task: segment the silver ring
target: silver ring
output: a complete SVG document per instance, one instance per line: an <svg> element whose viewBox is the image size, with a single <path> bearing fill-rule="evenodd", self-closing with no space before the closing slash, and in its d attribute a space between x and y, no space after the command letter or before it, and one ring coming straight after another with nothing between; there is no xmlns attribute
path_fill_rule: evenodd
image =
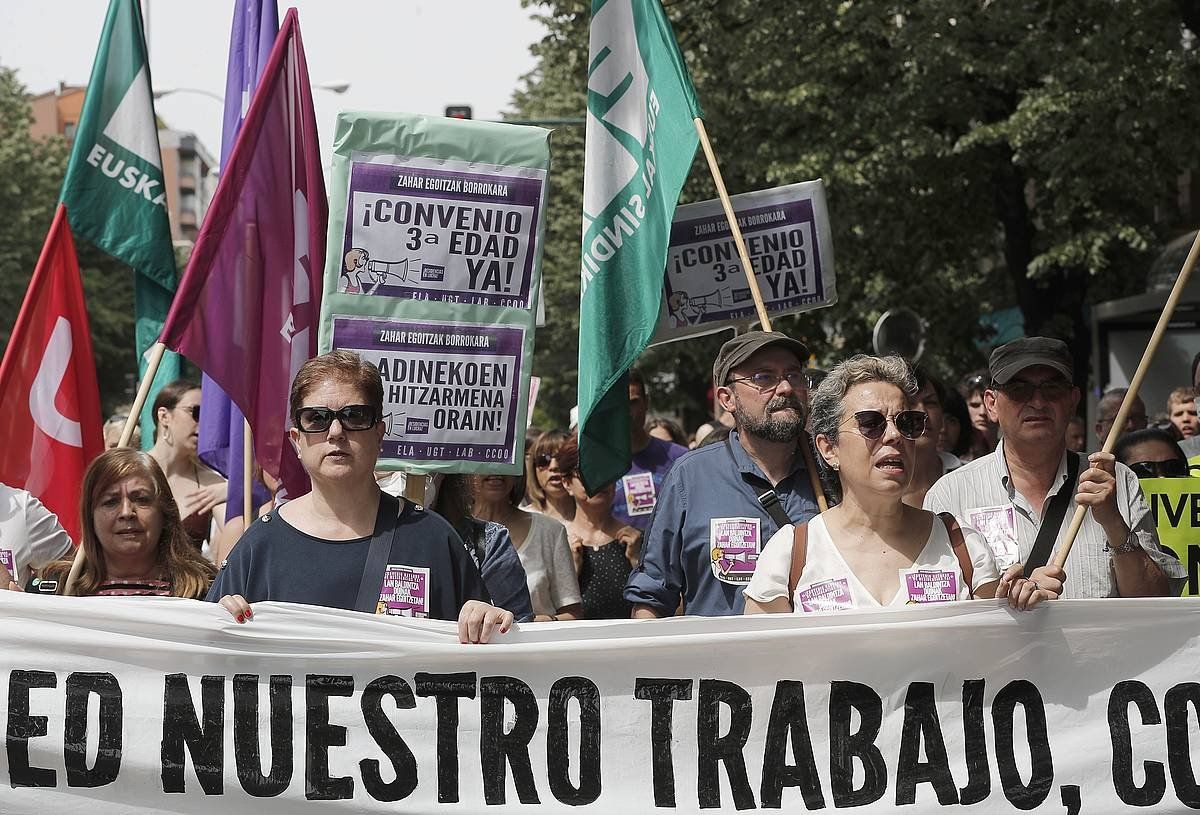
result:
<svg viewBox="0 0 1200 815"><path fill-rule="evenodd" d="M1034 580L1029 578L1029 582L1033 584L1035 588L1035 590L1041 590L1042 587Z"/></svg>

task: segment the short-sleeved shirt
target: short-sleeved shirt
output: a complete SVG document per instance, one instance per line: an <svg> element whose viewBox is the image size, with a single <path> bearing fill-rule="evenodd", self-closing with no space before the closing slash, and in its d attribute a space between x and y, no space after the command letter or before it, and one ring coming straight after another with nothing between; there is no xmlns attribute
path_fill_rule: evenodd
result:
<svg viewBox="0 0 1200 815"><path fill-rule="evenodd" d="M581 596L570 547L563 524L558 521L540 513L530 513L530 528L524 541L517 552L524 567L534 612L538 615L555 615L560 608L581 603Z"/></svg>
<svg viewBox="0 0 1200 815"><path fill-rule="evenodd" d="M371 542L370 536L346 540L326 540L302 532L284 520L278 512L270 512L255 521L245 533L213 583L206 599L215 603L224 595L240 594L249 602L280 601L354 610ZM458 534L442 517L403 501L388 557L377 612L455 621L462 605L469 599L491 601L479 571Z"/></svg>
<svg viewBox="0 0 1200 815"><path fill-rule="evenodd" d="M977 528L989 544L1002 570L1016 560L1026 562L1042 525L1042 517L1016 489L1009 474L1002 439L995 451L971 462L939 479L926 494L924 508L936 512L951 512L964 524ZM1075 541L1065 568L1068 575L1061 597L1066 598L1091 598L1119 596L1110 556L1105 550L1107 538L1102 528L1089 511ZM1171 580L1178 581L1186 577L1186 570L1177 558L1161 550L1154 521L1136 478L1129 468L1118 462L1116 466L1117 505L1122 517L1133 533L1138 543ZM1055 548L1065 535L1075 511L1074 485L1067 484L1067 455L1078 455L1064 451L1053 484L1057 486L1046 497L1042 510L1047 510L1053 496L1063 489L1069 490L1072 497L1057 534ZM1085 459L1080 466L1080 473L1088 466Z"/></svg>
<svg viewBox="0 0 1200 815"><path fill-rule="evenodd" d="M0 562L10 573L19 585L25 585L34 569L40 569L54 561L65 557L74 550L71 540L55 516L35 497L25 490L0 484Z"/></svg>
<svg viewBox="0 0 1200 815"><path fill-rule="evenodd" d="M494 605L512 612L517 623L531 621L534 615L526 580L526 573L506 527L501 524L471 518L467 524L469 529L459 530L465 542L471 542L468 550L479 569Z"/></svg>
<svg viewBox="0 0 1200 815"><path fill-rule="evenodd" d="M677 460L665 479L651 523L644 538L641 564L631 573L625 591L626 601L651 607L662 616L674 614L682 596L685 614L705 616L742 615L744 607L743 589L752 576L763 545L779 528L758 500L758 495L773 487L784 511L793 522L805 522L818 511L802 455L797 451L791 471L777 484L771 484L742 446L736 430L725 443L695 449Z"/></svg>
<svg viewBox="0 0 1200 815"><path fill-rule="evenodd" d="M975 589L1001 578L989 545L975 530L961 526L973 569L971 587L967 586L944 523L939 517L934 519L929 537L910 569L900 570L898 592L886 603L880 603L857 577L836 546L822 517L818 516L809 521L807 552L804 566L791 599L795 613L857 609L970 599ZM791 575L794 534L794 527L788 524L771 538L764 550L753 578L745 590L746 596L763 604L787 595Z"/></svg>
<svg viewBox="0 0 1200 815"><path fill-rule="evenodd" d="M616 484L612 509L612 513L622 524L632 526L643 531L647 529L663 483L674 462L688 452L688 448L651 436L647 447L632 456L630 469Z"/></svg>

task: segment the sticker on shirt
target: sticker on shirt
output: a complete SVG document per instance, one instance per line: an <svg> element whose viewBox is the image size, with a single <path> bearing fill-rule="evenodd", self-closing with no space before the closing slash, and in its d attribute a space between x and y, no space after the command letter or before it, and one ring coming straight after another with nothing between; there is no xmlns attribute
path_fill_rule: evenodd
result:
<svg viewBox="0 0 1200 815"><path fill-rule="evenodd" d="M801 609L805 612L834 611L853 609L854 603L850 591L848 580L843 578L825 580L812 584L796 594Z"/></svg>
<svg viewBox="0 0 1200 815"><path fill-rule="evenodd" d="M625 476L621 479L623 491L626 499L626 511L629 516L639 516L651 514L656 504L656 493L652 473L632 473Z"/></svg>
<svg viewBox="0 0 1200 815"><path fill-rule="evenodd" d="M746 585L754 574L761 547L760 522L758 518L736 517L732 518L715 518L710 520L710 547L712 572L717 579L723 582L736 585Z"/></svg>
<svg viewBox="0 0 1200 815"><path fill-rule="evenodd" d="M994 554L999 570L1003 571L1020 559L1014 508L1010 505L974 508L969 511L969 525L982 535Z"/></svg>
<svg viewBox="0 0 1200 815"><path fill-rule="evenodd" d="M958 600L958 575L955 571L933 570L914 568L901 570L904 588L907 594L907 604L936 603Z"/></svg>
<svg viewBox="0 0 1200 815"><path fill-rule="evenodd" d="M13 555L11 551L0 547L0 566L3 566L15 580L16 576L15 563Z"/></svg>
<svg viewBox="0 0 1200 815"><path fill-rule="evenodd" d="M383 583L376 609L376 614L422 618L429 618L430 600L429 595L430 579L430 568L388 564L385 571Z"/></svg>

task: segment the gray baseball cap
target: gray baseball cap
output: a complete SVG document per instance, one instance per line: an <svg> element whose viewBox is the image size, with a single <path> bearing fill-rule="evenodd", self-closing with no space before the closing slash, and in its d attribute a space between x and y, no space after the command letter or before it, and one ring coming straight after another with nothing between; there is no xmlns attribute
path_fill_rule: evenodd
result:
<svg viewBox="0 0 1200 815"><path fill-rule="evenodd" d="M1059 371L1069 381L1073 380L1073 362L1067 345L1061 340L1043 337L1024 337L1010 342L997 348L992 352L989 362L989 373L993 382L1003 385L1007 383L1019 372L1029 367L1043 365Z"/></svg>
<svg viewBox="0 0 1200 815"><path fill-rule="evenodd" d="M801 342L779 332L750 331L734 338L723 344L715 360L713 369L714 385L719 387L725 383L731 370L744 362L759 351L772 346L778 345L794 353L801 365L806 364L809 354L807 347Z"/></svg>

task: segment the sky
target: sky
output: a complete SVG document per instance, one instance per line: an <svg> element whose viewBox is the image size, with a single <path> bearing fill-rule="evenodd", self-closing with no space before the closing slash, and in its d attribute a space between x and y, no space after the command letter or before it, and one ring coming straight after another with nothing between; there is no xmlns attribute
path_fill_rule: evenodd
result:
<svg viewBox="0 0 1200 815"><path fill-rule="evenodd" d="M543 36L545 30L517 0L279 0L280 19L292 5L298 9L322 148L328 166L335 118L340 109L441 114L447 104L472 104L475 118L492 119L508 108L521 77L535 66L528 47ZM83 85L88 79L107 8L107 0L37 0L33 2L0 1L0 65L17 69L19 79L32 95L56 88L59 81ZM197 88L223 97L233 0L145 0L152 79L156 89ZM222 107L218 101L202 94L179 92L156 100L157 113L172 129L195 132L212 156L219 157ZM316 87L325 82L350 82L351 88L340 96Z"/></svg>

